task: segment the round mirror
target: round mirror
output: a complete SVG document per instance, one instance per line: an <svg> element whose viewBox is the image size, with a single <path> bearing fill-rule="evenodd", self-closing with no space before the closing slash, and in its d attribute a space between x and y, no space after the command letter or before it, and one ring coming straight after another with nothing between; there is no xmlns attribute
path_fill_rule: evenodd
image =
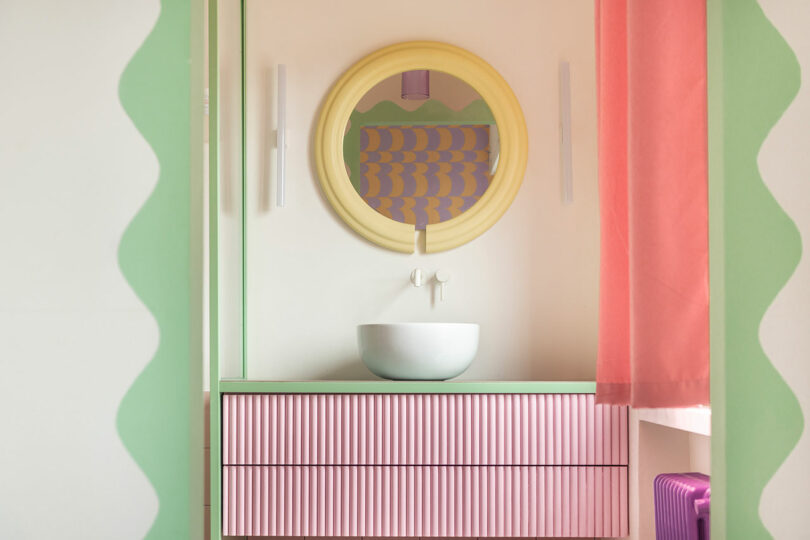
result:
<svg viewBox="0 0 810 540"><path fill-rule="evenodd" d="M377 245L403 252L414 252L415 231L424 229L426 252L447 250L470 241L491 227L508 208L518 191L525 171L527 148L526 128L521 109L509 85L491 66L466 50L437 42L409 42L384 48L359 61L338 80L324 102L315 138L315 158L323 192L339 216L354 230Z"/></svg>
<svg viewBox="0 0 810 540"><path fill-rule="evenodd" d="M394 75L381 81L364 94L356 105L347 124L343 142L344 163L353 188L370 207L387 218L416 226L416 230L457 217L477 203L488 189L498 163L498 131L491 110L477 91L459 78L441 71L413 70Z"/></svg>

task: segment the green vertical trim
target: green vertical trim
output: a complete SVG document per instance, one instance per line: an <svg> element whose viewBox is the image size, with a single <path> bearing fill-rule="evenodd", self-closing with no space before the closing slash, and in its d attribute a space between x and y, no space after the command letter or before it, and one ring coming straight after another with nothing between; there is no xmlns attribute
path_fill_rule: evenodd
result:
<svg viewBox="0 0 810 540"><path fill-rule="evenodd" d="M210 461L209 465L210 481L210 540L221 540L221 455L220 416L221 410L219 360L219 313L218 309L219 287L219 269L218 260L219 240L218 236L219 196L219 65L218 38L218 0L208 0L208 50L209 72L209 371L210 387L209 431Z"/></svg>
<svg viewBox="0 0 810 540"><path fill-rule="evenodd" d="M190 236L191 232L192 124L190 100L192 95L191 0L163 0L158 18L153 29L126 67L120 80L119 93L122 106L153 151L159 164L158 177L153 190L123 234L119 247L118 258L123 275L154 318L159 330L159 343L154 355L124 396L117 414L117 427L123 443L152 485L159 501L158 513L145 538L153 540L173 540L190 538L190 499L191 475L189 465L192 453L201 453L201 446L191 448L189 433L192 416L199 415L200 409L191 411L192 393L201 392L201 386L190 387L190 375L199 372L190 365L201 360L192 356L190 342L196 331L192 329L190 278L192 271Z"/></svg>
<svg viewBox="0 0 810 540"><path fill-rule="evenodd" d="M763 142L796 95L800 82L799 66L791 49L765 16L756 0L725 0L722 7L723 103L723 187L724 273L725 359L725 469L724 473L726 502L725 538L771 538L759 516L759 504L763 490L799 438L802 428L802 415L796 399L763 350L759 340L759 329L763 316L796 267L801 255L800 237L793 223L778 204L760 176L757 160Z"/></svg>
<svg viewBox="0 0 810 540"><path fill-rule="evenodd" d="M248 331L247 308L247 173L246 167L247 159L246 101L247 97L247 89L246 85L247 75L246 67L247 57L246 22L246 0L240 0L241 36L241 160L242 164L241 169L242 174L241 181L241 206L242 228L241 234L242 246L242 346L242 378L248 378L247 336Z"/></svg>
<svg viewBox="0 0 810 540"><path fill-rule="evenodd" d="M191 82L190 93L190 176L190 273L189 277L190 299L189 364L190 409L189 430L189 509L189 539L203 538L204 522L203 516L204 500L204 462L202 449L204 445L203 386L203 345L204 325L203 314L204 238L204 145L204 75L205 71L204 14L205 5L204 0L191 0L190 11Z"/></svg>
<svg viewBox="0 0 810 540"><path fill-rule="evenodd" d="M725 378L725 326L724 321L725 289L724 211L723 129L723 0L708 0L707 5L707 68L708 88L709 226L710 323L711 393L712 417L711 458L712 480L711 537L720 540L726 539L726 500L727 496L725 455L726 451Z"/></svg>

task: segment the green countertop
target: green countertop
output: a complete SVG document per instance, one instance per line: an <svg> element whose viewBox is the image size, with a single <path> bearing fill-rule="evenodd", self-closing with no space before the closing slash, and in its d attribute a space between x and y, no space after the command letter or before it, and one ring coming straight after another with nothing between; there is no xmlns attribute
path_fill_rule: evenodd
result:
<svg viewBox="0 0 810 540"><path fill-rule="evenodd" d="M230 379L220 380L219 388L221 393L307 393L344 394L348 393L379 394L387 393L408 394L452 394L471 393L504 394L508 393L539 394L559 393L564 394L582 394L595 393L596 383L591 381L404 381L370 380L346 381L273 381Z"/></svg>

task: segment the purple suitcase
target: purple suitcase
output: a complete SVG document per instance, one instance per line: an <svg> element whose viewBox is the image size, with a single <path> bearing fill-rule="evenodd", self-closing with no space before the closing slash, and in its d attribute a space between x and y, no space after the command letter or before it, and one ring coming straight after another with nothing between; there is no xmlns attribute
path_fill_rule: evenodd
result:
<svg viewBox="0 0 810 540"><path fill-rule="evenodd" d="M710 498L710 477L699 473L659 474L654 481L654 492L656 540L710 540L710 518L709 514Z"/></svg>

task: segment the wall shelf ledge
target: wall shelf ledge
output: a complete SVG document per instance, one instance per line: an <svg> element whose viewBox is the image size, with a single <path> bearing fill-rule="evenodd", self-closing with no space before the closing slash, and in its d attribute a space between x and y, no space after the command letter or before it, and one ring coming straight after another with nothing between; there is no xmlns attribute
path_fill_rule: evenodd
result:
<svg viewBox="0 0 810 540"><path fill-rule="evenodd" d="M680 408L636 409L639 421L651 423L702 435L707 436L711 436L711 407L701 406L696 407Z"/></svg>

